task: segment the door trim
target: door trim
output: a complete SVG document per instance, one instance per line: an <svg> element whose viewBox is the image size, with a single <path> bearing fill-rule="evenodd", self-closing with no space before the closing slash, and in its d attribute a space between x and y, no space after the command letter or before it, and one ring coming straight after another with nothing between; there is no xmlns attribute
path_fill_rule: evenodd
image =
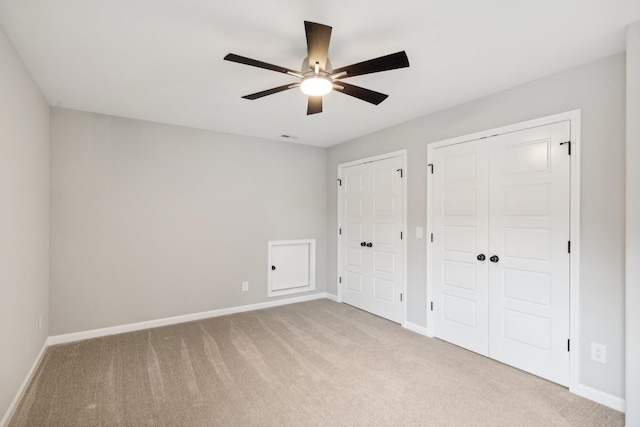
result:
<svg viewBox="0 0 640 427"><path fill-rule="evenodd" d="M337 274L336 278L337 302L342 303L342 284L339 277L343 276L342 267L342 243L339 231L342 226L341 219L342 205L340 187L343 176L342 172L344 168L355 166L396 157L401 157L404 176L405 177L403 193L403 206L402 225L401 230L404 234L403 243L403 279L402 284L403 303L402 326L406 328L407 320L407 302L408 298L407 293L407 227L407 190L408 186L406 180L408 176L407 165L407 150L405 149L343 163L337 165L337 179L336 184L337 192L337 229L335 230L337 239Z"/></svg>
<svg viewBox="0 0 640 427"><path fill-rule="evenodd" d="M580 219L581 145L581 109L567 112L474 133L427 144L427 164L431 163L436 148L468 142L497 135L504 134L565 121L570 121L571 148L570 169L570 235L571 241L570 266L570 315L569 336L571 348L569 359L570 368L569 390L576 394L580 394L579 368L580 330L579 294L580 288ZM426 284L427 288L427 304L426 327L427 336L433 337L433 316L429 305L433 301L432 258L433 253L432 242L427 238ZM431 210L433 193L431 174L427 173L427 237L433 232L432 215Z"/></svg>

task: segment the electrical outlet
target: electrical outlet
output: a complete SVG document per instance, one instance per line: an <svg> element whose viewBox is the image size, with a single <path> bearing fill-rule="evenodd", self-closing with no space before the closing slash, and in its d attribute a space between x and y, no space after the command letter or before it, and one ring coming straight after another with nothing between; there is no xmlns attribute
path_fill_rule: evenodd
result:
<svg viewBox="0 0 640 427"><path fill-rule="evenodd" d="M594 361L601 363L606 363L606 346L601 344L593 343L591 343L591 359Z"/></svg>
<svg viewBox="0 0 640 427"><path fill-rule="evenodd" d="M246 292L247 291L248 291L249 286L249 282L247 281L243 281L242 284L242 291Z"/></svg>

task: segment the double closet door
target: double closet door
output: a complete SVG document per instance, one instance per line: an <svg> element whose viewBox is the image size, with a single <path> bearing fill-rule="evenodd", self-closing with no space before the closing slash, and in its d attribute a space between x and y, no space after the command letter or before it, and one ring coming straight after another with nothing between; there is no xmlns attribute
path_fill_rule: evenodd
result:
<svg viewBox="0 0 640 427"><path fill-rule="evenodd" d="M432 260L434 336L561 384L569 385L569 355L568 351L570 291L569 263L570 217L570 160L567 143L570 138L570 122L561 122L502 135L434 149L433 198L432 216L434 233Z"/></svg>
<svg viewBox="0 0 640 427"><path fill-rule="evenodd" d="M404 185L403 157L399 156L345 167L341 171L340 202L340 257L341 297L343 302L398 323L402 323L403 315L404 259L403 231L404 217Z"/></svg>

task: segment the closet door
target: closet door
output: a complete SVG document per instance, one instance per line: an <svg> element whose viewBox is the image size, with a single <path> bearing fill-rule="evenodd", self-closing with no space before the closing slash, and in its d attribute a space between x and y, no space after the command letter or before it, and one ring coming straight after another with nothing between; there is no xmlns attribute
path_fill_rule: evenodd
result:
<svg viewBox="0 0 640 427"><path fill-rule="evenodd" d="M496 262L489 262L490 291L489 296L489 354L492 358L564 385L569 383L569 354L568 350L570 293L569 288L569 219L570 157L566 146L560 144L570 139L568 121L498 136L491 139L488 146L490 167L489 253Z"/></svg>
<svg viewBox="0 0 640 427"><path fill-rule="evenodd" d="M371 302L369 296L372 292L371 283L372 258L368 254L366 246L366 239L370 232L370 220L373 201L371 195L371 178L370 173L366 165L356 165L345 169L342 176L341 207L341 221L343 234L341 251L342 257L342 301L367 311L371 311Z"/></svg>
<svg viewBox="0 0 640 427"><path fill-rule="evenodd" d="M570 291L569 263L570 217L570 160L565 142L570 140L568 121L434 149L431 212L434 236L432 257L433 303L433 324L434 336L561 384L568 385L570 372L568 351Z"/></svg>
<svg viewBox="0 0 640 427"><path fill-rule="evenodd" d="M436 149L433 161L434 166L432 219L434 234L432 271L434 298L434 336L484 355L488 355L488 234L488 165L485 139Z"/></svg>
<svg viewBox="0 0 640 427"><path fill-rule="evenodd" d="M404 218L403 208L404 182L403 161L401 156L344 168L342 176L341 199L341 227L343 231L341 268L343 280L341 293L343 302L401 324L403 318L404 248L401 237Z"/></svg>

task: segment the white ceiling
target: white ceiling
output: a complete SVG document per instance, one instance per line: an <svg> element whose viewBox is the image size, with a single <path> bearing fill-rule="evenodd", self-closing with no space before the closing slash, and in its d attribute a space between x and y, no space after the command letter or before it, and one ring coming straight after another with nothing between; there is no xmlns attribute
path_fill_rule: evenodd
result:
<svg viewBox="0 0 640 427"><path fill-rule="evenodd" d="M50 104L54 106L283 141L282 134L297 136L294 142L325 147L625 50L625 26L640 19L640 0L330 0L318 1L282 0L107 0L0 0L0 22ZM336 92L325 97L323 114L306 116L306 98L297 88L250 102L240 96L296 81L294 77L222 60L229 52L298 70L306 54L304 19L333 26L329 56L335 68L403 50L409 55L410 68L356 77L347 82L391 95L379 107Z"/></svg>

